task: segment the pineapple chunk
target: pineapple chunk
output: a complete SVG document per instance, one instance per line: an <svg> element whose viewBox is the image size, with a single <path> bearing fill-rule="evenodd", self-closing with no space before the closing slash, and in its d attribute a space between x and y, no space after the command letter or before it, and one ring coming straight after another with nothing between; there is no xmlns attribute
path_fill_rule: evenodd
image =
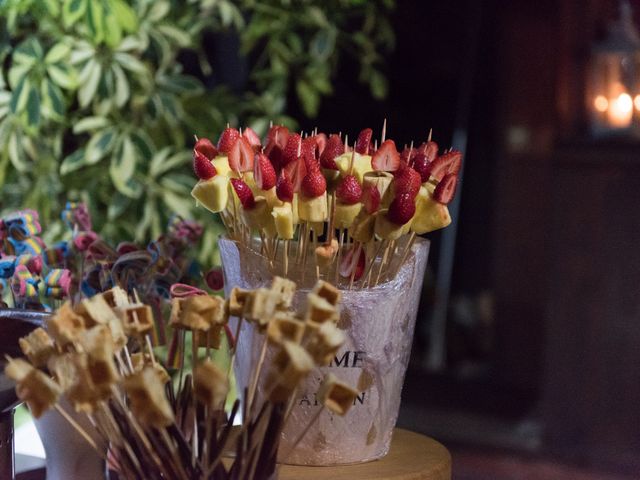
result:
<svg viewBox="0 0 640 480"><path fill-rule="evenodd" d="M229 197L228 187L229 183L228 177L220 175L217 175L212 178L207 180L199 180L192 190L191 195L202 205L213 213L218 213L226 208Z"/></svg>
<svg viewBox="0 0 640 480"><path fill-rule="evenodd" d="M292 203L285 203L281 206L274 206L271 213L274 218L276 231L279 238L286 240L293 239L294 233L294 226L292 210Z"/></svg>
<svg viewBox="0 0 640 480"><path fill-rule="evenodd" d="M451 218L447 206L439 203L432 199L427 188L423 186L420 190L417 197L416 212L411 223L411 230L417 234L423 234L446 227L451 223Z"/></svg>
<svg viewBox="0 0 640 480"><path fill-rule="evenodd" d="M377 215L375 223L375 234L379 237L385 240L395 240L401 237L406 231L405 225L411 225L411 220L404 225L398 225L392 222L387 219L386 214Z"/></svg>
<svg viewBox="0 0 640 480"><path fill-rule="evenodd" d="M298 201L298 212L300 220L311 222L324 222L327 218L327 195L325 191L322 195L314 198L307 198L301 195Z"/></svg>
<svg viewBox="0 0 640 480"><path fill-rule="evenodd" d="M352 205L338 203L336 204L335 219L335 227L339 229L350 228L353 224L356 217L359 213L362 208L362 203L356 203Z"/></svg>
<svg viewBox="0 0 640 480"><path fill-rule="evenodd" d="M266 199L263 197L259 196L255 198L255 206L249 210L242 208L241 211L245 224L251 229L260 230L265 230L268 236L275 236L275 229L274 220L271 214L271 210L268 205Z"/></svg>
<svg viewBox="0 0 640 480"><path fill-rule="evenodd" d="M353 175L357 178L360 183L362 183L365 174L372 171L371 160L371 156L367 155L362 155L357 153L353 154L353 152L348 152L341 155L335 159L335 162L338 167L341 176L343 177L349 174L349 168L352 156L354 154L353 171Z"/></svg>
<svg viewBox="0 0 640 480"><path fill-rule="evenodd" d="M374 229L376 218L378 216L369 215L365 210L361 210L355 219L349 231L349 235L357 242L366 243L374 238Z"/></svg>
<svg viewBox="0 0 640 480"><path fill-rule="evenodd" d="M216 169L218 175L223 176L227 176L231 173L231 169L229 165L227 156L218 156L212 160L212 163Z"/></svg>
<svg viewBox="0 0 640 480"><path fill-rule="evenodd" d="M385 195L389 190L393 177L392 175L386 172L369 172L364 176L363 185L363 189L368 186L371 185L375 186L378 190L380 194L380 198L382 199L381 208L387 208L391 202L392 198L389 198L389 194Z"/></svg>

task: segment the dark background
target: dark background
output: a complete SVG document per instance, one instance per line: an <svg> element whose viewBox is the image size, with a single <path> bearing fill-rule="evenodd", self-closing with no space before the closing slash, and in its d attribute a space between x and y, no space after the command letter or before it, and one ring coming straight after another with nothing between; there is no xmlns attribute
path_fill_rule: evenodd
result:
<svg viewBox="0 0 640 480"><path fill-rule="evenodd" d="M594 141L586 134L584 108L584 71L591 43L601 37L607 22L616 16L617 3L605 0L479 1L399 1L393 19L397 36L397 50L388 58L389 98L376 103L358 82L355 66L342 63L333 98L326 99L317 120L303 121L302 130L331 130L336 124L353 136L364 126L379 130L386 117L389 135L400 145L425 139L430 128L442 149L452 146L465 150L465 169L445 338L446 358L436 369L427 360L432 339L429 334L441 244L440 234L434 235L430 264L403 401L400 425L431 434L452 446L484 448L557 461L601 472L640 474L640 280L640 165L639 144L631 142ZM637 15L640 2L632 2Z"/></svg>

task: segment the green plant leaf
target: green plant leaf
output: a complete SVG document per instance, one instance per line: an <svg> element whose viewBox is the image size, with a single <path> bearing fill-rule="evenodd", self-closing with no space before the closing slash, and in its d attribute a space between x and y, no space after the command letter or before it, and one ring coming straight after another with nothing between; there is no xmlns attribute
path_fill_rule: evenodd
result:
<svg viewBox="0 0 640 480"><path fill-rule="evenodd" d="M26 106L26 114L27 126L31 129L35 130L40 122L40 95L36 86L32 85L29 91Z"/></svg>
<svg viewBox="0 0 640 480"><path fill-rule="evenodd" d="M42 110L43 115L53 120L60 121L64 119L65 107L65 101L64 96L59 87L49 80L44 80L41 85L41 93L43 109Z"/></svg>
<svg viewBox="0 0 640 480"><path fill-rule="evenodd" d="M52 64L47 67L47 72L49 76L57 85L66 90L75 90L78 85L78 80L76 71L70 65L63 63L55 63L57 64Z"/></svg>
<svg viewBox="0 0 640 480"><path fill-rule="evenodd" d="M93 0L65 0L63 5L62 14L63 21L66 28L69 28L85 14L87 6L87 2Z"/></svg>
<svg viewBox="0 0 640 480"><path fill-rule="evenodd" d="M123 35L122 28L116 17L111 9L109 8L104 10L103 24L104 22L104 40L107 45L112 48L116 47L121 43Z"/></svg>
<svg viewBox="0 0 640 480"><path fill-rule="evenodd" d="M29 65L19 64L13 64L9 70L8 74L8 78L10 86L15 90L20 81L27 76L33 67Z"/></svg>
<svg viewBox="0 0 640 480"><path fill-rule="evenodd" d="M145 163L149 162L152 158L155 147L153 142L147 133L143 130L139 130L132 133L131 138L135 146L138 150L142 159Z"/></svg>
<svg viewBox="0 0 640 480"><path fill-rule="evenodd" d="M26 106L29 94L30 86L30 81L25 76L18 84L15 90L13 91L10 106L12 113L19 113L23 111Z"/></svg>
<svg viewBox="0 0 640 480"><path fill-rule="evenodd" d="M126 36L122 41L117 47L116 50L120 52L128 52L134 50L144 50L143 45L140 40L136 37L132 36Z"/></svg>
<svg viewBox="0 0 640 480"><path fill-rule="evenodd" d="M378 71L374 70L370 73L369 79L371 94L375 97L373 98L382 99L386 97L388 89L388 85L385 76Z"/></svg>
<svg viewBox="0 0 640 480"><path fill-rule="evenodd" d="M122 52L118 52L114 54L114 60L118 63L124 68L135 73L142 74L147 74L148 70L143 63L132 55L127 53Z"/></svg>
<svg viewBox="0 0 640 480"><path fill-rule="evenodd" d="M335 47L336 33L334 29L325 29L316 33L310 43L310 54L319 61L326 61L333 52Z"/></svg>
<svg viewBox="0 0 640 480"><path fill-rule="evenodd" d="M8 140L13 128L12 120L7 118L0 123L0 148L4 149L8 142Z"/></svg>
<svg viewBox="0 0 640 480"><path fill-rule="evenodd" d="M86 164L91 165L96 163L103 159L114 147L116 136L115 132L111 129L104 129L93 134L86 147L85 158Z"/></svg>
<svg viewBox="0 0 640 480"><path fill-rule="evenodd" d="M60 167L60 174L64 176L68 174L79 169L87 164L86 161L85 148L80 148L69 155L62 160Z"/></svg>
<svg viewBox="0 0 640 480"><path fill-rule="evenodd" d="M175 74L173 75L163 75L158 78L158 84L165 88L169 91L178 94L184 94L186 93L194 95L200 94L203 90L203 87L200 81L196 78L188 75Z"/></svg>
<svg viewBox="0 0 640 480"><path fill-rule="evenodd" d="M161 20L168 14L171 7L170 3L165 0L156 0L148 11L146 19L151 22L155 23Z"/></svg>
<svg viewBox="0 0 640 480"><path fill-rule="evenodd" d="M192 42L192 38L190 34L173 26L169 25L159 25L156 29L160 32L166 37L174 42L179 47L183 48L191 46Z"/></svg>
<svg viewBox="0 0 640 480"><path fill-rule="evenodd" d="M122 0L110 0L110 6L119 24L124 31L128 33L132 33L136 31L138 27L138 19L135 12L132 7Z"/></svg>
<svg viewBox="0 0 640 480"><path fill-rule="evenodd" d="M104 22L106 14L103 7L102 2L95 0L89 0L87 7L87 22L86 24L94 44L99 44L104 40L105 36L105 22Z"/></svg>
<svg viewBox="0 0 640 480"><path fill-rule="evenodd" d="M162 175L171 170L179 166L185 166L189 164L191 160L191 153L185 150L181 150L170 156L171 149L167 147L160 151L154 156L150 166L149 172L152 177L155 178Z"/></svg>
<svg viewBox="0 0 640 480"><path fill-rule="evenodd" d="M130 95L130 89L129 82L124 72L120 66L116 64L112 64L112 71L114 75L115 81L115 101L117 106L120 107L124 106L128 100Z"/></svg>
<svg viewBox="0 0 640 480"><path fill-rule="evenodd" d="M81 84L78 90L78 99L81 107L87 107L93 99L95 95L101 78L102 70L101 65L92 59L89 62L81 74ZM84 79L85 73L88 69L85 81Z"/></svg>
<svg viewBox="0 0 640 480"><path fill-rule="evenodd" d="M67 58L71 51L71 47L67 43L63 42L59 42L52 47L47 53L45 57L45 63L49 64L53 64L61 61Z"/></svg>
<svg viewBox="0 0 640 480"><path fill-rule="evenodd" d="M164 202L170 209L171 213L175 213L185 218L190 218L192 215L193 203L190 196L176 194L169 190L164 190L162 194L162 198Z"/></svg>
<svg viewBox="0 0 640 480"><path fill-rule="evenodd" d="M120 147L112 157L110 165L110 174L114 185L125 184L132 176L135 170L137 159L137 153L131 139L127 134L122 138Z"/></svg>
<svg viewBox="0 0 640 480"><path fill-rule="evenodd" d="M78 134L90 131L99 130L104 128L110 125L110 121L105 117L93 116L85 117L76 122L72 130L74 134Z"/></svg>
<svg viewBox="0 0 640 480"><path fill-rule="evenodd" d="M131 203L131 199L117 192L111 197L108 208L107 215L108 220L114 220L121 216L127 209Z"/></svg>
<svg viewBox="0 0 640 480"><path fill-rule="evenodd" d="M320 96L316 90L308 83L305 80L301 79L296 82L296 92L304 111L307 116L312 117L316 115L319 107Z"/></svg>
<svg viewBox="0 0 640 480"><path fill-rule="evenodd" d="M20 172L24 172L28 171L29 167L21 143L22 135L19 131L15 130L9 135L8 146L8 151L10 160L14 167Z"/></svg>
<svg viewBox="0 0 640 480"><path fill-rule="evenodd" d="M17 46L13 53L12 59L14 63L20 63L28 65L32 65L42 59L43 51L41 44L35 36L32 36Z"/></svg>

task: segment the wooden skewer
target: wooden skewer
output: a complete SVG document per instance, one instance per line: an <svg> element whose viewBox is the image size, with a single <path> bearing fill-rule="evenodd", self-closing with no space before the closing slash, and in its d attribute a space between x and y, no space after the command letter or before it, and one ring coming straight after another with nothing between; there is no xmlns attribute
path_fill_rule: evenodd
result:
<svg viewBox="0 0 640 480"><path fill-rule="evenodd" d="M265 358L268 344L268 337L265 332L259 358L258 363L255 370L254 375L248 395L247 410L249 412L251 412L253 407L256 393L257 386L261 372L262 367L264 363Z"/></svg>
<svg viewBox="0 0 640 480"><path fill-rule="evenodd" d="M54 407L59 414L79 433L100 456L104 460L106 461L105 450L100 448L95 441L59 404L55 404Z"/></svg>
<svg viewBox="0 0 640 480"><path fill-rule="evenodd" d="M313 416L292 444L285 456L284 455L282 463L286 463L287 458L288 458L316 421L317 421L324 410L324 405L318 409L318 410Z"/></svg>
<svg viewBox="0 0 640 480"><path fill-rule="evenodd" d="M389 253L391 243L387 240L385 240L386 245L384 253L379 267L378 272L374 286L377 286L379 282L383 268Z"/></svg>
<svg viewBox="0 0 640 480"><path fill-rule="evenodd" d="M383 123L381 139L381 143L384 143L386 137L387 119L385 118Z"/></svg>

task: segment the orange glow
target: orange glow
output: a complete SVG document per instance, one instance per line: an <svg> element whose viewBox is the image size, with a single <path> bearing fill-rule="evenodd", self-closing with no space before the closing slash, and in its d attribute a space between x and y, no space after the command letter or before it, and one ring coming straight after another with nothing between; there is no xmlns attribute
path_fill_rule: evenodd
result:
<svg viewBox="0 0 640 480"><path fill-rule="evenodd" d="M630 95L626 93L621 93L618 97L613 99L610 103L607 113L609 123L613 126L619 128L625 128L631 125L634 103Z"/></svg>
<svg viewBox="0 0 640 480"><path fill-rule="evenodd" d="M640 111L640 95L636 95L634 99L634 105L636 110Z"/></svg>
<svg viewBox="0 0 640 480"><path fill-rule="evenodd" d="M594 102L594 106L597 111L603 113L607 111L609 104L609 103L606 97L602 95L598 95L595 99Z"/></svg>

